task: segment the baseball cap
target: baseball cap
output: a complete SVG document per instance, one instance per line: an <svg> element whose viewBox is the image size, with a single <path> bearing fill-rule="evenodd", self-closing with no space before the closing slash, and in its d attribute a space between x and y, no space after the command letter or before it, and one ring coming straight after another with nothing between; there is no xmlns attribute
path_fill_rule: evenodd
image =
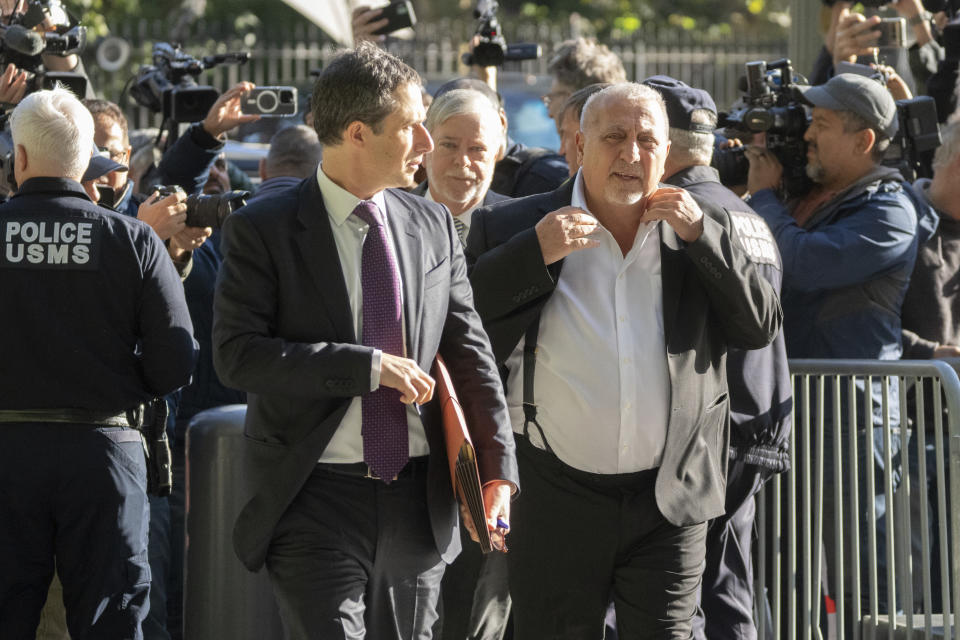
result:
<svg viewBox="0 0 960 640"><path fill-rule="evenodd" d="M81 181L84 182L94 180L114 171L127 171L128 167L112 160L106 153L99 152L91 156L90 160Z"/></svg>
<svg viewBox="0 0 960 640"><path fill-rule="evenodd" d="M712 133L714 127L707 124L691 122L691 114L697 110L708 110L716 116L717 110L713 99L707 91L692 87L679 80L663 75L656 75L646 79L641 83L655 89L661 94L664 100L670 127L690 131L704 133Z"/></svg>
<svg viewBox="0 0 960 640"><path fill-rule="evenodd" d="M823 85L808 87L799 87L804 99L813 106L840 111L849 111L857 114L888 138L893 138L899 129L895 100L880 82L860 74L843 73L836 75Z"/></svg>

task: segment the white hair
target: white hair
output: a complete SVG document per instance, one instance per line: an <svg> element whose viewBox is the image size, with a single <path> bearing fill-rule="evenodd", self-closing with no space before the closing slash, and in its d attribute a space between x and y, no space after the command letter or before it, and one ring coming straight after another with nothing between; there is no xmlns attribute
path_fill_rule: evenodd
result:
<svg viewBox="0 0 960 640"><path fill-rule="evenodd" d="M671 142L670 154L671 162L678 166L703 166L710 165L713 153L715 139L713 134L669 127L669 138ZM717 118L711 111L704 109L696 109L691 114L691 123L708 125L712 128L716 126Z"/></svg>
<svg viewBox="0 0 960 640"><path fill-rule="evenodd" d="M90 112L68 89L58 86L52 90L37 91L24 98L13 111L10 119L12 136L15 145L22 145L30 162L51 172L56 176L80 179L89 163L94 141L94 123Z"/></svg>
<svg viewBox="0 0 960 640"><path fill-rule="evenodd" d="M441 125L452 117L463 115L480 114L484 113L495 121L500 122L499 111L487 96L474 89L456 89L442 94L432 102L427 112L424 125L429 132L433 132L435 128Z"/></svg>

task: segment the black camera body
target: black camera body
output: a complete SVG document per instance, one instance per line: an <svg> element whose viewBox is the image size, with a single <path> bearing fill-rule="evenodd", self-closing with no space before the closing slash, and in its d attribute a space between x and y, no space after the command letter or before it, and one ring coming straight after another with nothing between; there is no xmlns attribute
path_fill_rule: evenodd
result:
<svg viewBox="0 0 960 640"><path fill-rule="evenodd" d="M184 52L179 45L175 46L168 43L156 43L153 48L152 58L153 64L141 67L129 92L137 103L155 112L161 112L165 122L186 123L202 120L219 96L219 92L213 87L198 84L197 79L201 72L222 63L244 63L250 58L248 53L232 53L209 56L198 59Z"/></svg>
<svg viewBox="0 0 960 640"><path fill-rule="evenodd" d="M735 132L746 134L765 133L766 147L777 157L783 167L783 185L788 197L806 192L811 185L806 173L806 144L803 137L809 124L809 117L794 77L790 59L782 59L774 62L754 61L746 64L744 107L720 115L719 125ZM742 148L715 151L712 164L720 174L721 182L726 185L745 184L749 166Z"/></svg>
<svg viewBox="0 0 960 640"><path fill-rule="evenodd" d="M919 96L913 99L897 101L898 131L887 150L882 164L898 169L905 179L912 182L919 178L933 178L933 157L935 149L942 143L937 117L936 101L929 96Z"/></svg>
<svg viewBox="0 0 960 640"><path fill-rule="evenodd" d="M214 195L197 194L188 196L186 202L187 208L185 225L189 227L203 228L210 227L216 229L221 228L226 218L236 210L245 205L251 192L236 190L225 193ZM161 186L156 189L157 199L161 199L175 193L182 192L180 186Z"/></svg>
<svg viewBox="0 0 960 640"><path fill-rule="evenodd" d="M512 44L508 45L500 30L500 25L496 15L499 3L494 0L478 0L477 6L474 13L479 22L475 35L479 37L479 42L474 48L473 52L464 54L462 59L465 65L474 65L482 67L501 67L506 61L514 61L538 59L542 55L540 45L534 43Z"/></svg>

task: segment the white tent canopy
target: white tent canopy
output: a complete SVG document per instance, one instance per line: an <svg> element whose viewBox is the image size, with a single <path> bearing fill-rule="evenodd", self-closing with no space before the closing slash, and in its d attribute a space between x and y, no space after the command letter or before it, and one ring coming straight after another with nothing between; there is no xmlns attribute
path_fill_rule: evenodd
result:
<svg viewBox="0 0 960 640"><path fill-rule="evenodd" d="M353 40L351 26L351 9L352 3L348 0L282 0L287 4L309 19L339 43L349 47L353 47ZM373 1L366 4L376 5L382 3Z"/></svg>

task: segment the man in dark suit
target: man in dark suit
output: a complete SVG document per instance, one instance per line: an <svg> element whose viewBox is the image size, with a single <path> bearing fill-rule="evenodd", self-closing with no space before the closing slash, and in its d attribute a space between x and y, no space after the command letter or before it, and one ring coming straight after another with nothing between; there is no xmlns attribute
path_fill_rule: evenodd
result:
<svg viewBox="0 0 960 640"><path fill-rule="evenodd" d="M667 118L662 98L651 88L624 82L592 95L584 109L577 145L582 167L576 178L551 193L508 202L475 212L467 248L476 303L498 360L508 367L507 399L516 438L524 493L517 506L509 560L516 638L600 638L608 601L614 600L620 638L689 638L705 551L706 520L723 513L729 417L725 364L727 347L756 348L769 344L779 330L781 315L776 294L742 249L728 212L678 189L659 185L669 147Z"/></svg>
<svg viewBox="0 0 960 640"><path fill-rule="evenodd" d="M465 243L473 211L480 206L488 206L506 199L504 195L490 191L498 153L505 134L499 112L485 95L473 89L457 89L440 94L431 104L426 115L425 126L434 141L435 149L423 158L427 178L413 192L445 206L450 210L460 241Z"/></svg>
<svg viewBox="0 0 960 640"><path fill-rule="evenodd" d="M226 385L248 391L246 429L252 497L237 519L233 541L240 559L253 571L266 564L289 638L429 638L436 624L436 604L444 568L461 550L457 509L450 482L437 403L431 403L434 382L427 373L438 353L443 356L458 392L477 452L487 509L487 527L508 516L509 499L519 483L502 388L490 348L473 305L462 250L447 209L391 187L409 187L423 157L434 147L425 129L418 74L396 58L367 43L332 60L319 77L313 95L314 126L325 151L318 173L289 190L256 202L231 216L223 228L223 261L215 301L214 342L216 369Z"/></svg>

